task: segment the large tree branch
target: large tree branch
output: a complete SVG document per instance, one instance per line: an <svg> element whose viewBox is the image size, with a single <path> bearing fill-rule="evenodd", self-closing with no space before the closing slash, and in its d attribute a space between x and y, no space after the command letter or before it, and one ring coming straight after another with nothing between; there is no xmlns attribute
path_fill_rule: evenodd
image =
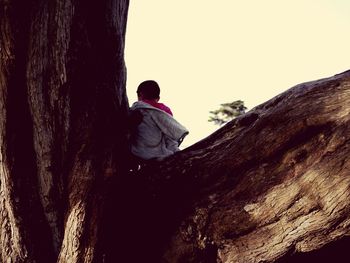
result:
<svg viewBox="0 0 350 263"><path fill-rule="evenodd" d="M160 195L172 200L174 206L182 206L181 213L173 223L174 231L163 256L164 260L171 262L181 262L181 258L188 258L190 262L202 262L203 258L217 257L220 262L272 262L292 250L304 252L317 249L328 243L348 234L350 229L350 190L349 163L350 145L350 71L332 77L301 84L296 86L236 119L209 137L162 163L157 171L145 168L142 176L150 176L164 190Z"/></svg>

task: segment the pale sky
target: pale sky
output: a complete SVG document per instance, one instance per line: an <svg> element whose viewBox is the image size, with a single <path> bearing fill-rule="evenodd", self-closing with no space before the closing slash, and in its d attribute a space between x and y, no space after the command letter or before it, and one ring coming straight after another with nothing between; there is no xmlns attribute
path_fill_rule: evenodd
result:
<svg viewBox="0 0 350 263"><path fill-rule="evenodd" d="M172 109L175 118L190 130L190 134L183 143L186 147L207 136L219 127L208 121L209 111L219 108L219 104L241 99L249 109L264 102L295 85L304 82L331 76L350 69L350 0L194 0L130 0L126 41L125 56L128 73L127 88L130 105L136 100L136 89L140 82L149 79L154 79L159 83L161 90L161 101Z"/></svg>

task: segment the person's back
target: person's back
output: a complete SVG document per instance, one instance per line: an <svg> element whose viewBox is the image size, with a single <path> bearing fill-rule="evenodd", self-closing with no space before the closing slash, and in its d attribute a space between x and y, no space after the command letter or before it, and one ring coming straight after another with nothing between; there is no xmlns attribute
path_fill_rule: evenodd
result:
<svg viewBox="0 0 350 263"><path fill-rule="evenodd" d="M132 132L131 147L131 152L136 156L144 160L155 159L161 159L173 154L179 150L178 146L186 135L188 134L188 130L173 118L171 110L165 105L158 102L160 90L158 84L154 81L145 81L140 84L137 91L138 97L138 101L133 104L131 108L131 115L139 115L138 120Z"/></svg>

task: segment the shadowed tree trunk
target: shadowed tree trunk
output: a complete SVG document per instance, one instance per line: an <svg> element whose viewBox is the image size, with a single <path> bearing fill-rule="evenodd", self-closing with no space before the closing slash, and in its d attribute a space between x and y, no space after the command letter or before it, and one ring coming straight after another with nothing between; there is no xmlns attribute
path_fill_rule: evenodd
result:
<svg viewBox="0 0 350 263"><path fill-rule="evenodd" d="M2 0L0 7L0 219L0 262L7 262L268 262L291 258L291 252L317 250L327 243L340 239L349 233L349 151L350 73L346 72L331 78L299 85L231 122L206 139L160 163L146 165L138 172L128 173L127 119L128 104L125 92L125 69L123 56L128 0L76 1L70 0L34 1Z"/></svg>
<svg viewBox="0 0 350 263"><path fill-rule="evenodd" d="M1 28L0 49L1 58L0 71L0 174L1 186L0 195L0 262L56 262L86 262L102 262L102 253L96 252L101 231L99 222L102 214L106 185L107 171L112 170L117 176L123 173L126 148L126 126L120 124L125 123L128 107L125 90L124 41L128 4L128 0L85 1L73 0L32 1L2 0L0 7L0 24Z"/></svg>

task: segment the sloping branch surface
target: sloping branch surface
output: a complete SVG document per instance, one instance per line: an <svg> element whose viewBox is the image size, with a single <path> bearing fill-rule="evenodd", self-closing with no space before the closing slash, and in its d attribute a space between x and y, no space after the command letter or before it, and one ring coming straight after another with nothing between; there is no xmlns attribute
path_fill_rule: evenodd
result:
<svg viewBox="0 0 350 263"><path fill-rule="evenodd" d="M168 262L209 262L273 262L288 253L313 251L328 243L349 235L350 225L350 135L350 70L329 78L300 84L279 95L229 123L212 135L161 163L160 167L145 167L139 176L152 180L153 190L163 201L163 212L169 215L163 219L173 223L163 253L163 261Z"/></svg>

